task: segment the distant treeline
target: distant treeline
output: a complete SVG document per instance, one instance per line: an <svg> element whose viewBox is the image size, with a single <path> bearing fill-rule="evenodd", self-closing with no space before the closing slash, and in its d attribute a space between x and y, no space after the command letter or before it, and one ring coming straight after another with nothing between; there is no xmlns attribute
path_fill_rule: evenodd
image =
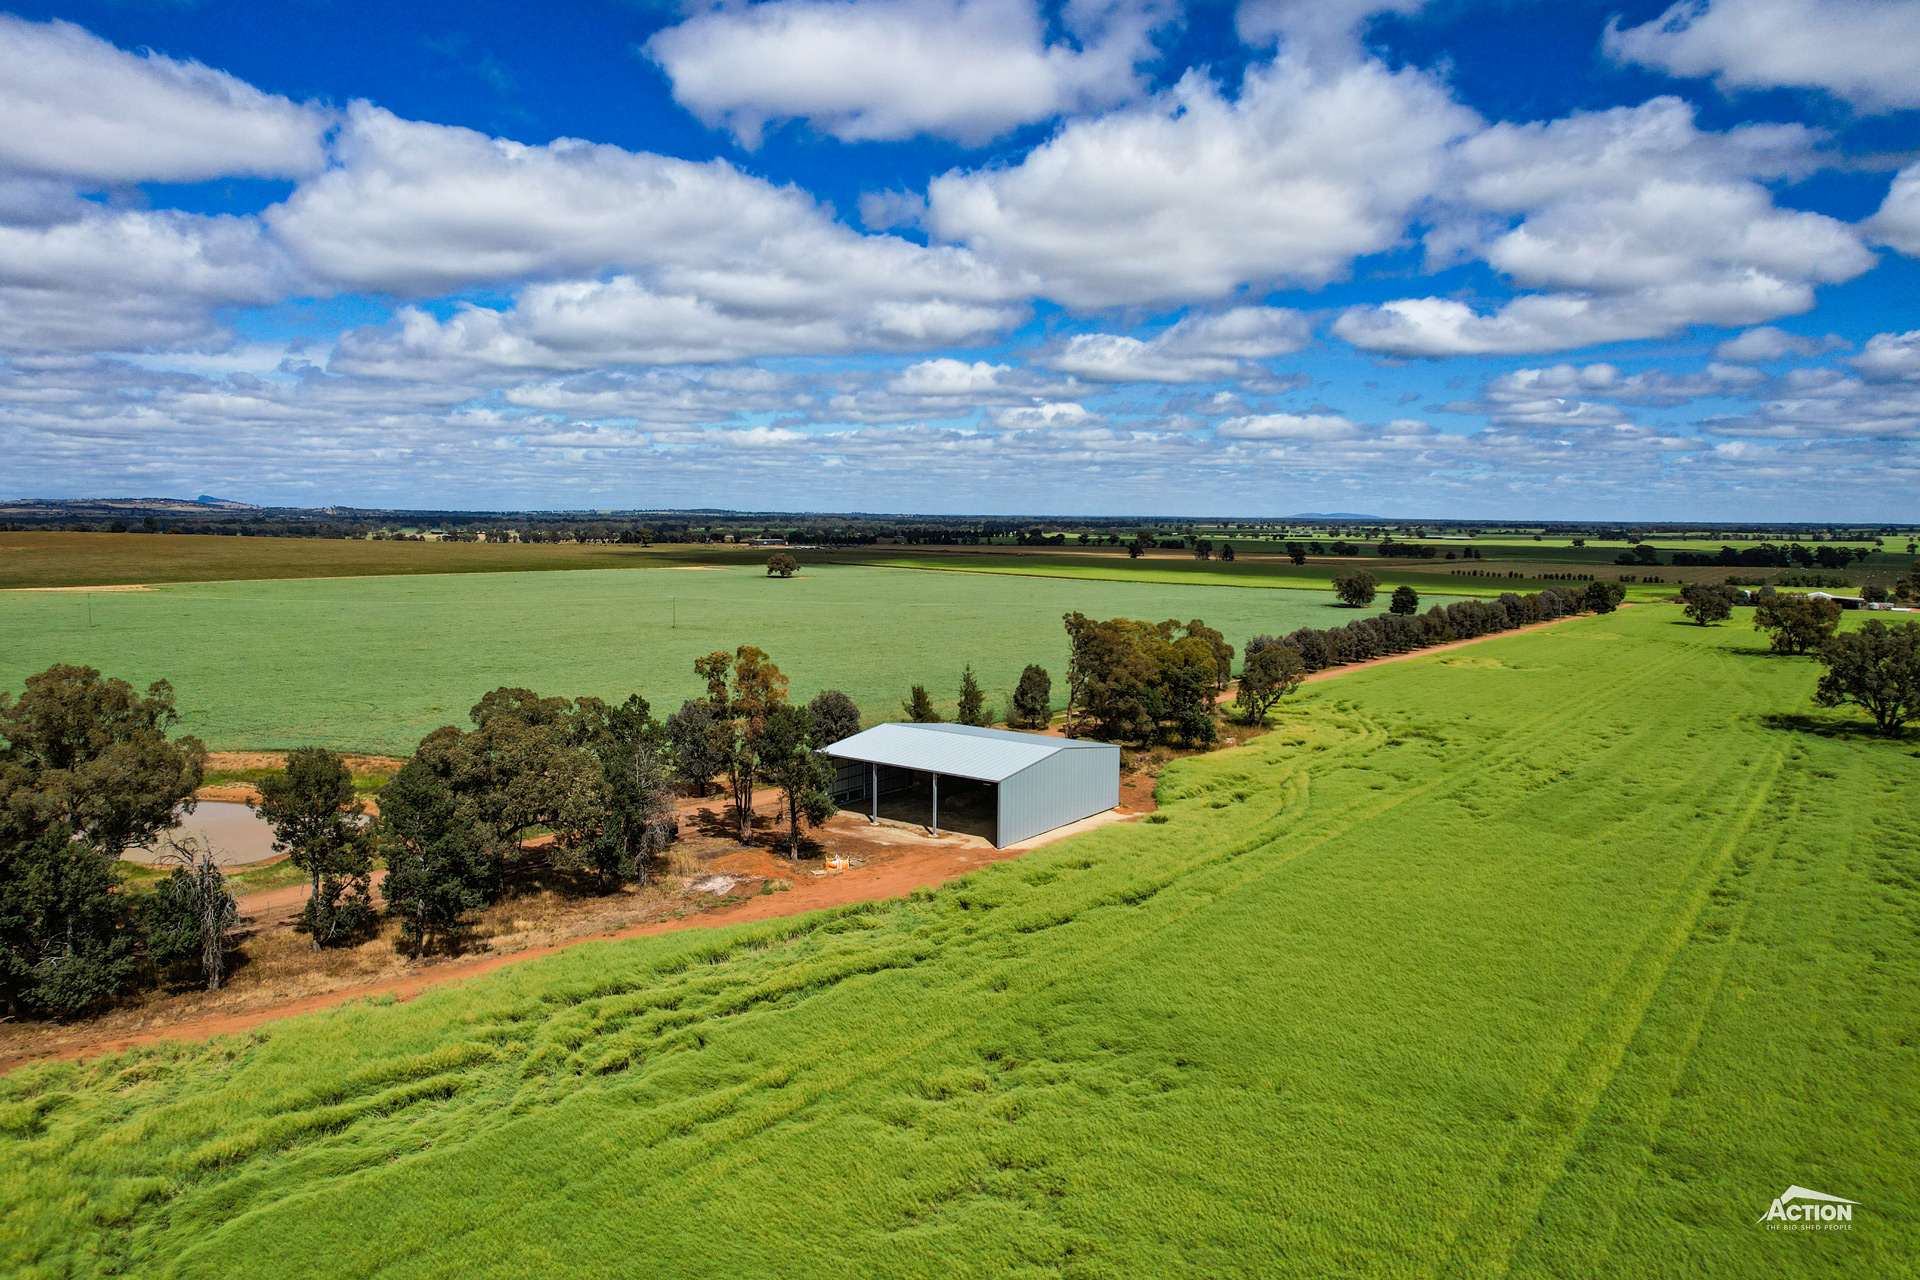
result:
<svg viewBox="0 0 1920 1280"><path fill-rule="evenodd" d="M204 497L196 499L92 499L18 500L0 503L0 531L174 532L240 536L331 538L435 535L450 540L574 541L604 543L697 543L768 536L837 547L891 541L917 545L1124 545L1143 536L1156 547L1223 536L1271 541L1323 539L1335 555L1360 553L1353 543L1374 545L1382 555L1431 559L1442 550L1421 544L1427 538L1569 539L1577 546L1603 542L1758 540L1792 544L1913 541L1920 526L1890 525L1595 524L1457 520L1404 520L1350 516L1308 516L1271 518L1109 515L1088 517L766 512L710 509L525 511L269 507ZM1323 543L1309 542L1314 555Z"/></svg>
<svg viewBox="0 0 1920 1280"><path fill-rule="evenodd" d="M1781 545L1764 543L1741 548L1722 546L1716 554L1675 551L1670 562L1676 566L1752 567L1844 569L1871 554L1871 548L1821 545L1810 547L1797 543Z"/></svg>

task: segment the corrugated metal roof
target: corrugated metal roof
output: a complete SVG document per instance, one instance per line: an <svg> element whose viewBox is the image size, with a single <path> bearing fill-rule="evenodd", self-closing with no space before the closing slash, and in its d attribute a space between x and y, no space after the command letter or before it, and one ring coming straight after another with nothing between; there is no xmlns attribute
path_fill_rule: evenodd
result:
<svg viewBox="0 0 1920 1280"><path fill-rule="evenodd" d="M879 725L824 748L823 753L831 757L962 777L979 781L999 782L1062 750L1100 745L1032 734L959 725L894 723Z"/></svg>

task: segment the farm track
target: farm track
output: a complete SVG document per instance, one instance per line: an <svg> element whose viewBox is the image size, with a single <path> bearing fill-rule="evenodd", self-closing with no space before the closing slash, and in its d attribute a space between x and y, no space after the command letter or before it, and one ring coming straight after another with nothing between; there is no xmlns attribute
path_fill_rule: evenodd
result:
<svg viewBox="0 0 1920 1280"><path fill-rule="evenodd" d="M1622 1222L1621 1206L1632 1205L1656 1157L1656 1147L1692 1065L1707 1023L1717 1006L1756 898L1764 886L1783 832L1792 828L1802 809L1800 793L1785 785L1786 752L1777 752L1720 857L1714 859L1705 899L1692 912L1685 943L1693 943L1723 915L1724 925L1693 973L1668 958L1657 993L1666 1009L1679 1011L1673 1027L1649 1023L1645 1005L1622 1052L1635 1051L1629 1065L1616 1065L1607 1078L1607 1092L1581 1115L1580 1127L1507 1254L1501 1274L1597 1275L1611 1253ZM1572 1236L1551 1230L1556 1222L1568 1218L1602 1217L1606 1228ZM1603 1136L1596 1133L1596 1117L1607 1110L1615 1091L1649 1101L1636 1116L1629 1101L1614 1107ZM1761 807L1784 800L1759 840L1755 822ZM1570 1171L1568 1161L1579 1153L1589 1157L1587 1170ZM1752 696L1761 693L1758 680L1748 673L1741 682ZM1615 1090L1622 1074L1631 1071L1635 1087ZM1610 1148L1614 1160L1601 1159L1597 1148ZM1742 844L1753 851L1744 863L1738 852ZM1724 893L1725 903L1717 907L1710 901ZM1554 1199L1566 1202L1553 1212Z"/></svg>
<svg viewBox="0 0 1920 1280"><path fill-rule="evenodd" d="M1662 987L1741 840L1748 834L1778 775L1783 760L1777 755L1753 786L1740 811L1694 865L1670 900L1666 913L1649 922L1636 947L1620 952L1623 963L1593 994L1595 1007L1584 1034L1546 1083L1530 1112L1513 1128L1505 1157L1473 1204L1473 1211L1439 1273L1443 1280L1469 1280L1510 1274L1515 1250L1531 1228L1543 1201L1566 1170L1566 1163L1642 1027L1653 998Z"/></svg>

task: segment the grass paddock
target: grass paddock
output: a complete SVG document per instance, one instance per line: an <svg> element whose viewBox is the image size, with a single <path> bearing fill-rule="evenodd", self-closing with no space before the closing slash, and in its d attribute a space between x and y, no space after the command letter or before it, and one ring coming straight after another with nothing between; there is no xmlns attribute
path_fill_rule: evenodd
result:
<svg viewBox="0 0 1920 1280"><path fill-rule="evenodd" d="M1858 733L1856 718L1806 712L1813 664L1765 656L1750 630L1673 625L1677 610L1643 607L1309 685L1255 744L1170 766L1155 821L1101 828L916 897L783 921L585 946L393 1007L354 1006L229 1039L19 1070L0 1083L0 1267L12 1275L898 1277L1850 1277L1904 1274L1920 1243L1920 1026L1915 744ZM1790 1183L1859 1201L1851 1231L1771 1232L1755 1222Z"/></svg>
<svg viewBox="0 0 1920 1280"><path fill-rule="evenodd" d="M544 695L647 696L662 716L703 691L691 663L711 650L756 643L789 675L799 698L840 687L858 702L869 721L895 717L910 684L923 683L950 715L964 664L971 661L992 705L1002 709L1027 662L1047 667L1062 706L1067 652L1062 613L1206 621L1239 647L1252 634L1339 625L1358 615L1328 594L813 565L791 580L770 579L760 568L715 566L574 573L532 572L180 584L140 592L19 592L0 596L0 688L18 688L25 677L57 661L86 663L140 685L163 676L174 682L187 730L217 749L280 749L314 743L347 750L407 754L427 731L464 718L478 696L500 685L532 687Z"/></svg>

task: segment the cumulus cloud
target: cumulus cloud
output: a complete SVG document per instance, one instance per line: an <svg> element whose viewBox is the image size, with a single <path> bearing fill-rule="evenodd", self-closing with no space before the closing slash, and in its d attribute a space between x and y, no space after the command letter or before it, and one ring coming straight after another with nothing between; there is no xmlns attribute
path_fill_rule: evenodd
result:
<svg viewBox="0 0 1920 1280"><path fill-rule="evenodd" d="M1018 430L1086 427L1098 422L1100 417L1076 402L1064 401L998 409L991 416L992 425L1005 430Z"/></svg>
<svg viewBox="0 0 1920 1280"><path fill-rule="evenodd" d="M1041 14L1032 0L770 0L756 5L717 7L654 35L644 49L668 74L676 100L711 127L725 128L751 148L770 122L799 118L844 141L892 140L928 133L976 146L1017 127L1072 112L1107 107L1138 95L1140 83L1134 67L1152 53L1151 34L1175 16L1173 6L1124 0L1071 0L1061 15L1071 41L1049 43Z"/></svg>
<svg viewBox="0 0 1920 1280"><path fill-rule="evenodd" d="M1237 99L1230 100L1205 76L1193 72L1152 101L1095 119L1073 121L1011 168L945 174L929 185L926 225L938 239L966 244L988 260L1034 279L1037 292L1068 304L1097 306L1224 298L1247 286L1319 286L1346 275L1354 259L1399 244L1409 215L1434 189L1447 144L1477 127L1478 117L1453 101L1439 83L1419 70L1390 71L1376 61L1324 71L1285 56L1273 65L1250 67Z"/></svg>
<svg viewBox="0 0 1920 1280"><path fill-rule="evenodd" d="M939 357L914 363L892 375L871 376L849 371L825 380L840 387L837 393L802 411L812 421L840 423L884 423L971 419L978 410L989 408L1030 408L1070 399L1083 388L1075 380L1052 378L1010 364Z"/></svg>
<svg viewBox="0 0 1920 1280"><path fill-rule="evenodd" d="M343 286L428 297L475 284L599 274L611 270L674 270L750 292L757 276L778 276L770 263L808 263L816 275L899 274L964 292L1005 294L1006 288L961 253L923 250L892 237L864 237L837 223L805 192L745 175L724 161L693 162L568 139L531 147L456 127L408 121L364 103L354 105L335 148L338 163L265 215L276 235L318 275Z"/></svg>
<svg viewBox="0 0 1920 1280"><path fill-rule="evenodd" d="M1867 232L1876 242L1884 244L1910 257L1920 257L1920 164L1914 164L1897 174L1881 207L1865 225Z"/></svg>
<svg viewBox="0 0 1920 1280"><path fill-rule="evenodd" d="M1020 321L1025 305L1021 288L962 248L919 246L896 236L862 235L835 220L804 192L752 178L720 160L699 163L568 140L534 148L457 128L406 121L361 103L351 110L338 147L339 163L264 215L278 240L316 277L333 285L430 297L471 285L531 281L506 309L467 306L444 320L407 308L387 328L350 335L337 357L344 368L579 369L597 362L661 364L726 360L764 354L822 354L971 343Z"/></svg>
<svg viewBox="0 0 1920 1280"><path fill-rule="evenodd" d="M939 300L835 296L825 284L784 300L785 305L736 306L711 293L665 293L623 274L603 281L569 281L528 287L504 310L464 304L444 320L414 306L401 309L393 323L351 331L337 345L331 366L344 372L382 376L485 376L487 371L578 370L605 365L666 365L731 361L772 354L814 355L945 346L976 341L1015 322L1013 310Z"/></svg>
<svg viewBox="0 0 1920 1280"><path fill-rule="evenodd" d="M983 361L967 362L950 358L938 358L916 363L901 372L889 385L889 389L900 394L926 396L972 396L1001 390L1001 380L1013 372L1007 364L993 364Z"/></svg>
<svg viewBox="0 0 1920 1280"><path fill-rule="evenodd" d="M1749 126L1718 135L1697 129L1690 105L1662 97L1637 107L1581 114L1550 123L1494 125L1456 148L1457 197L1427 242L1437 263L1478 256L1521 286L1552 291L1520 296L1486 315L1455 299L1415 298L1345 312L1333 327L1336 334L1365 349L1416 356L1544 352L1669 334L1692 324L1747 326L1812 308L1815 284L1850 280L1874 263L1852 228L1824 215L1778 208L1759 180L1803 169L1812 135L1797 126Z"/></svg>
<svg viewBox="0 0 1920 1280"><path fill-rule="evenodd" d="M1752 412L1710 417L1700 424L1707 434L1762 439L1832 441L1883 440L1920 440L1920 381L1852 378L1835 369L1813 368L1792 371L1781 382L1779 394L1762 402Z"/></svg>
<svg viewBox="0 0 1920 1280"><path fill-rule="evenodd" d="M1743 366L1713 363L1697 374L1675 375L1657 369L1629 374L1610 362L1597 362L1584 365L1565 364L1515 370L1487 381L1477 399L1442 405L1447 412L1484 415L1496 426L1557 431L1572 426L1614 426L1634 421L1620 404L1672 407L1699 398L1743 395L1768 381L1764 375Z"/></svg>
<svg viewBox="0 0 1920 1280"><path fill-rule="evenodd" d="M1545 368L1515 370L1491 380L1483 390L1483 399L1497 403L1585 396L1645 405L1670 406L1698 398L1724 395L1749 389L1765 381L1764 375L1737 365L1711 364L1698 374L1676 375L1655 369L1629 374L1610 362L1597 362L1579 366L1564 363Z"/></svg>
<svg viewBox="0 0 1920 1280"><path fill-rule="evenodd" d="M1603 46L1615 60L1645 65L1682 77L1712 77L1723 91L1779 87L1821 88L1868 112L1920 107L1920 7L1904 0L1681 0L1651 22L1625 29L1611 19Z"/></svg>
<svg viewBox="0 0 1920 1280"><path fill-rule="evenodd" d="M1310 340L1310 323L1303 314L1282 308L1245 307L1214 315L1193 315L1183 319L1149 340L1102 333L1075 335L1041 360L1047 367L1096 382L1149 382L1182 383L1224 380L1259 374L1247 362L1300 351Z"/></svg>
<svg viewBox="0 0 1920 1280"><path fill-rule="evenodd" d="M743 414L791 411L807 407L816 399L804 380L795 376L751 367L720 367L695 371L667 370L601 370L510 386L500 394L505 405L541 413L565 415L582 420L635 419L650 423L697 424L724 422Z"/></svg>
<svg viewBox="0 0 1920 1280"><path fill-rule="evenodd" d="M1216 435L1228 440L1309 442L1355 439L1362 433L1361 426L1339 415L1277 413L1230 418L1215 426ZM1425 425L1409 421L1404 426L1417 428Z"/></svg>
<svg viewBox="0 0 1920 1280"><path fill-rule="evenodd" d="M0 165L88 184L115 184L147 181L192 182L224 176L291 177L316 171L323 163L322 136L329 124L326 113L261 91L225 73L155 53L130 54L68 22L35 23L0 14Z"/></svg>
<svg viewBox="0 0 1920 1280"><path fill-rule="evenodd" d="M1842 340L1832 334L1820 339L1789 333L1774 326L1760 326L1748 330L1718 345L1715 350L1716 359L1741 364L1769 363L1789 357L1806 357L1820 354L1845 345Z"/></svg>
<svg viewBox="0 0 1920 1280"><path fill-rule="evenodd" d="M1873 380L1920 382L1920 329L1899 334L1883 333L1870 338L1859 355L1847 362Z"/></svg>
<svg viewBox="0 0 1920 1280"><path fill-rule="evenodd" d="M213 307L236 304L265 304L279 299L290 277L282 259L250 219L198 216L169 211L112 211L89 205L82 216L46 225L0 225L0 346L18 349L124 350L220 341L222 332L209 315Z"/></svg>

